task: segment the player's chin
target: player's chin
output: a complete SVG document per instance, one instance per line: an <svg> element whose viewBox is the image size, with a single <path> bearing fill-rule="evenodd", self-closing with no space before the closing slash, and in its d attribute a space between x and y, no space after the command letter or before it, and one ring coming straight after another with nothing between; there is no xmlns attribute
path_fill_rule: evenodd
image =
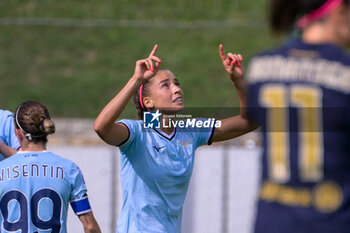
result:
<svg viewBox="0 0 350 233"><path fill-rule="evenodd" d="M173 105L170 107L163 108L162 111L164 113L172 114L176 113L181 112L184 108L183 104L175 104L177 105Z"/></svg>

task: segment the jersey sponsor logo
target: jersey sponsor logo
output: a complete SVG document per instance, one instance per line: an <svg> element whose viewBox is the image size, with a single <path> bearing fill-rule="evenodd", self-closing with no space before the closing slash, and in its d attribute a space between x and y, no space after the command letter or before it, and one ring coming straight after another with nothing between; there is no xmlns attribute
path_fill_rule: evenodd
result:
<svg viewBox="0 0 350 233"><path fill-rule="evenodd" d="M343 192L340 186L336 183L329 180L327 180L317 184L312 188L306 187L295 187L281 184L273 183L269 181L264 182L261 188L260 193L260 199L270 202L275 202L284 205L291 206L295 206L307 208L313 208L320 212L325 213L330 213L336 211L341 205L343 201Z"/></svg>
<svg viewBox="0 0 350 233"><path fill-rule="evenodd" d="M313 191L314 195L314 200L313 202L315 207L321 212L332 212L339 208L342 202L343 197L343 193L341 188L337 183L328 181L327 182L323 182L319 184L315 187Z"/></svg>

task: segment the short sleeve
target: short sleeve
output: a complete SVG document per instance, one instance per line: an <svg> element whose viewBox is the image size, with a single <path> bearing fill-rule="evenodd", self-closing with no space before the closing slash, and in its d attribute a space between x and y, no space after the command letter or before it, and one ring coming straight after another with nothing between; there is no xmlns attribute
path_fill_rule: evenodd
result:
<svg viewBox="0 0 350 233"><path fill-rule="evenodd" d="M91 211L91 207L88 200L87 191L83 175L78 166L73 163L69 179L72 181L72 189L70 197L70 203L73 210L77 215L80 215Z"/></svg>
<svg viewBox="0 0 350 233"><path fill-rule="evenodd" d="M211 140L213 136L214 133L216 120L212 119L196 119L197 123L198 121L202 122L198 125L202 126L206 126L204 127L197 127L197 126L191 129L189 129L193 131L193 138L195 139L194 141L196 142L195 147L198 148L199 146L206 145L210 145L212 144Z"/></svg>
<svg viewBox="0 0 350 233"><path fill-rule="evenodd" d="M260 99L259 93L260 84L255 82L253 82L253 78L251 77L254 72L252 69L255 67L254 63L256 60L255 58L249 63L248 68L246 73L247 87L247 116L249 120L257 123L260 124L264 120L260 118L265 115L262 112L267 111L264 108L260 107L259 101Z"/></svg>
<svg viewBox="0 0 350 233"><path fill-rule="evenodd" d="M17 137L15 133L15 127L13 119L13 117L10 117L10 122L9 126L10 124L9 131L9 146L14 149L17 150L20 148L20 144Z"/></svg>
<svg viewBox="0 0 350 233"><path fill-rule="evenodd" d="M16 150L20 149L20 144L16 135L15 134L15 127L13 115L10 111L4 110L0 110L0 140L8 146ZM0 152L0 161L6 158L4 157Z"/></svg>
<svg viewBox="0 0 350 233"><path fill-rule="evenodd" d="M118 147L122 150L123 150L129 147L133 144L135 144L136 139L137 141L138 136L140 136L142 132L142 126L140 121L130 120L124 120L126 119L117 122L123 124L128 128L129 132L129 136L127 140L119 145Z"/></svg>
<svg viewBox="0 0 350 233"><path fill-rule="evenodd" d="M256 101L258 92L256 91L254 91L254 86L250 85L247 85L247 116L249 120L253 121L257 121L256 116L257 105Z"/></svg>
<svg viewBox="0 0 350 233"><path fill-rule="evenodd" d="M7 145L12 148L16 150L19 149L20 145L17 137L15 134L15 127L13 115L11 112L7 111L3 111L4 116L3 117L2 127L3 131L2 130L1 140Z"/></svg>

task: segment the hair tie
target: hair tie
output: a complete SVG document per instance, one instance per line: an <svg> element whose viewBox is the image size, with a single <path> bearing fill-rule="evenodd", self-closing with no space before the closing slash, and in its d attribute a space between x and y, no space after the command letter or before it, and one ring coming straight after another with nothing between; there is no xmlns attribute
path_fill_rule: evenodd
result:
<svg viewBox="0 0 350 233"><path fill-rule="evenodd" d="M141 85L139 91L139 96L140 104L142 108L143 110L144 108L142 97L143 85Z"/></svg>
<svg viewBox="0 0 350 233"><path fill-rule="evenodd" d="M309 25L313 22L320 19L324 18L326 16L343 2L343 0L327 0L322 6L315 10L307 14L298 20L296 24L298 28L303 29Z"/></svg>

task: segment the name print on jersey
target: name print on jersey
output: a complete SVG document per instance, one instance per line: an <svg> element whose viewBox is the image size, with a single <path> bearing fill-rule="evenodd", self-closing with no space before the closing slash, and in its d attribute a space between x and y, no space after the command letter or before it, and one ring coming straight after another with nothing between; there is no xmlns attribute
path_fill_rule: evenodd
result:
<svg viewBox="0 0 350 233"><path fill-rule="evenodd" d="M7 167L3 168L0 169L0 182L4 181L4 179L10 180L13 179L31 177L36 177L51 178L64 180L64 170L62 167L58 166L48 165L44 164L40 164L32 163L34 164L29 164L15 165L11 167Z"/></svg>

